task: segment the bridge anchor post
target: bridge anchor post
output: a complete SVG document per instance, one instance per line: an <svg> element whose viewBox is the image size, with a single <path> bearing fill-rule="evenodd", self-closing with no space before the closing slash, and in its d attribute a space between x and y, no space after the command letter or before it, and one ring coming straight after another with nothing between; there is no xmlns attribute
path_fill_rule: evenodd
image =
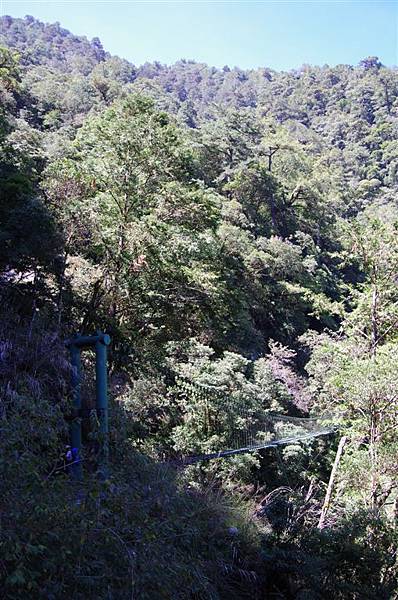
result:
<svg viewBox="0 0 398 600"><path fill-rule="evenodd" d="M100 448L98 458L98 471L101 479L105 479L108 475L109 449L109 427L107 381L107 348L110 344L111 340L109 335L98 331L94 336L86 336L77 334L65 343L70 350L72 369L72 375L71 379L74 415L71 425L72 463L72 477L77 480L82 479L81 453L82 441L82 435L81 420L82 412L81 389L81 350L87 348L94 348L96 355L96 410L99 423L100 441Z"/></svg>

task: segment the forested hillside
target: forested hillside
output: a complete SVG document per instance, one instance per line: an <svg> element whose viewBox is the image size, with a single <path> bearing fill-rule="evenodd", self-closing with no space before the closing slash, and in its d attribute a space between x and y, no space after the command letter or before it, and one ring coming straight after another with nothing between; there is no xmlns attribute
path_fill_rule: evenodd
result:
<svg viewBox="0 0 398 600"><path fill-rule="evenodd" d="M5 16L0 19L0 370L1 374L0 435L0 579L5 598L142 599L394 599L398 592L397 531L398 517L398 201L398 70L383 66L376 57L364 58L358 66L308 66L292 71L218 69L183 59L170 67L157 63L138 66L104 51L99 39L78 38L58 25ZM95 419L85 419L84 482L78 486L70 481L68 464L71 365L63 342L75 332L92 333L99 329L110 333L111 467L108 481L97 481L95 452L98 435ZM338 429L335 436L178 468L180 458L189 454L207 452L230 442L232 425L223 415L222 397L232 399L235 426L247 427L247 410L303 417L329 414ZM346 442L328 504L323 502L338 443L343 435ZM86 356L83 396L92 403L92 361ZM203 418L203 403L218 425L211 438ZM204 398L195 389L214 390Z"/></svg>

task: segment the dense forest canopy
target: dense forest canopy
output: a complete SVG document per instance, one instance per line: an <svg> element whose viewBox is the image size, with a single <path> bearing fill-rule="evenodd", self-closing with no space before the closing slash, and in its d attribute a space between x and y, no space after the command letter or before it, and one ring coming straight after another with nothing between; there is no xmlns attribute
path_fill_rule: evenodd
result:
<svg viewBox="0 0 398 600"><path fill-rule="evenodd" d="M283 73L268 69L215 68L184 59L169 67L158 62L137 66L104 50L98 38L77 37L57 24L47 25L30 16L22 19L0 18L0 260L1 484L0 577L6 598L140 598L147 599L306 598L393 599L397 593L398 445L398 288L398 71L369 56L356 65L309 66ZM95 476L96 424L86 421L85 482L78 491L70 482L65 462L70 408L70 366L63 342L73 331L92 332L101 328L113 339L109 360L111 407L111 477L103 484ZM234 419L244 428L243 409L304 417L329 413L339 428L334 438L287 445L282 451L247 454L190 467L181 472L173 466L182 456L230 443L231 425L220 404L225 396L233 400ZM323 500L340 436L347 440L328 504ZM202 419L203 406L218 418L217 433L210 439ZM84 394L90 404L92 373L89 356L85 363ZM198 386L218 393L198 396Z"/></svg>

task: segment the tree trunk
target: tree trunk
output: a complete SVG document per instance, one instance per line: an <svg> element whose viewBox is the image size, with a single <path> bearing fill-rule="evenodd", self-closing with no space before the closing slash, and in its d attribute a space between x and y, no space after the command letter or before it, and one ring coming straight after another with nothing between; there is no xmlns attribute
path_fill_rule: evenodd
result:
<svg viewBox="0 0 398 600"><path fill-rule="evenodd" d="M377 467L377 448L378 432L377 421L373 408L371 420L370 432L369 451L370 458L371 464L371 506L373 511L377 513L378 507L378 502L377 502L379 483L379 479Z"/></svg>
<svg viewBox="0 0 398 600"><path fill-rule="evenodd" d="M324 528L324 524L326 516L330 506L330 502L332 494L335 479L337 472L338 466L343 453L344 448L348 440L347 436L343 436L340 440L336 454L328 485L326 494L318 524L318 529L321 530Z"/></svg>
<svg viewBox="0 0 398 600"><path fill-rule="evenodd" d="M378 291L376 285L373 290L372 296L371 317L371 326L372 330L371 337L371 343L372 345L371 352L373 359L376 355L376 351L378 342Z"/></svg>

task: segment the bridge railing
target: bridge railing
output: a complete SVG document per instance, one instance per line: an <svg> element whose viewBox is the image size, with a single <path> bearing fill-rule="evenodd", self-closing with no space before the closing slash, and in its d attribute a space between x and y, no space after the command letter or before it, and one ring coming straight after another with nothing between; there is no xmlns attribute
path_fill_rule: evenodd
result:
<svg viewBox="0 0 398 600"><path fill-rule="evenodd" d="M190 438L193 442L192 447L186 449L187 461L195 459L202 460L257 450L263 448L309 440L319 436L332 434L334 429L329 416L320 416L316 418L294 417L286 415L274 414L271 410L264 407L261 399L251 396L238 396L234 393L228 394L225 390L211 386L197 384L181 379L177 379L177 388L184 411L184 424L189 427L191 433Z"/></svg>

